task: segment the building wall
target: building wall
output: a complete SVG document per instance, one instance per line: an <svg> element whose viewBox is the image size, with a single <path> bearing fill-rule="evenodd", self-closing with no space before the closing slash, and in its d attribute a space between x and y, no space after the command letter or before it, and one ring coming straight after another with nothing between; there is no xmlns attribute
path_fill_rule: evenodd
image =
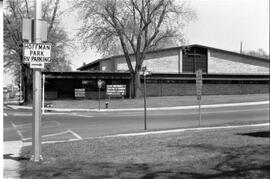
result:
<svg viewBox="0 0 270 179"><path fill-rule="evenodd" d="M180 61L179 54L179 49L174 49L172 50L162 51L150 53L146 55L146 58L143 63L143 66L147 66L147 69L154 73L179 73L180 69L179 68L180 63L178 62ZM112 60L101 61L101 67L102 71L109 71L107 70L114 71L128 71L128 66L126 62L125 57L119 57ZM131 59L133 67L135 66L135 57L131 55ZM114 64L109 63L114 61Z"/></svg>
<svg viewBox="0 0 270 179"><path fill-rule="evenodd" d="M208 73L212 73L231 74L268 74L269 72L269 64L266 60L266 62L256 59L257 58L244 57L240 55L236 55L215 50L209 49L208 50Z"/></svg>
<svg viewBox="0 0 270 179"><path fill-rule="evenodd" d="M265 93L269 93L269 84L203 84L202 91L202 95L226 95L245 94L254 94ZM181 96L196 95L196 85L191 83L170 83L172 84L164 83L149 83L151 84L147 84L147 96ZM143 91L143 86L142 89Z"/></svg>
<svg viewBox="0 0 270 179"><path fill-rule="evenodd" d="M101 61L100 64L100 69L101 71L112 72L115 70L114 67L114 62L111 60L103 60L105 61Z"/></svg>
<svg viewBox="0 0 270 179"><path fill-rule="evenodd" d="M252 57L247 57L240 55L228 53L217 50L212 49L208 49L208 73L211 74L269 74L269 64L267 61L263 61ZM180 48L175 48L177 49L163 50L146 54L146 58L143 63L143 66L147 66L147 69L154 73L182 73L183 69L182 68L182 53ZM125 57L116 57L111 59L102 61L100 63L100 67L101 71L114 72L123 72L128 71L128 67L126 62ZM131 58L133 68L135 65L135 59L134 54Z"/></svg>

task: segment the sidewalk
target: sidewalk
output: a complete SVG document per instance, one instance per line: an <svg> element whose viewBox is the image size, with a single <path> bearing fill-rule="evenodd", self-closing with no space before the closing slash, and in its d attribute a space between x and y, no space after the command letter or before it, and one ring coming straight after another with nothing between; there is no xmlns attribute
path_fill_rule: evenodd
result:
<svg viewBox="0 0 270 179"><path fill-rule="evenodd" d="M43 109L52 111L61 112L76 112L74 111L81 112L103 112L122 111L142 111L145 109L143 108L131 108L111 109L92 109L72 108L45 108ZM243 106L260 105L269 104L269 101L260 101L256 102L247 102L237 103L217 104L213 104L201 105L201 108L209 108L228 107L239 106ZM171 110L190 109L194 109L198 108L198 105L193 105L189 106L184 106L164 107L149 107L146 109L150 111L161 110ZM25 109L30 110L33 108L30 106L10 105L8 105L8 107L16 110L17 109Z"/></svg>
<svg viewBox="0 0 270 179"><path fill-rule="evenodd" d="M20 178L20 172L19 174L20 168L20 164L19 160L21 160L20 156L20 152L21 148L23 145L22 141L4 141L3 160L3 175L5 179L9 179L8 178L12 179L16 178Z"/></svg>

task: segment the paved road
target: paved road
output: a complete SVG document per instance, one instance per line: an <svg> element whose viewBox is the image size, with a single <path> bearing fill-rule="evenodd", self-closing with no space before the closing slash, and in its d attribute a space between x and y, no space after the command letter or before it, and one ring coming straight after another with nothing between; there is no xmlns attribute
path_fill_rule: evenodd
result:
<svg viewBox="0 0 270 179"><path fill-rule="evenodd" d="M138 131L144 131L144 122L143 111L136 111L126 112L97 112L63 113L51 113L42 116L42 131L43 141L54 141L74 139L82 139L91 137L102 136L120 133L128 133ZM202 126L229 125L245 123L254 123L269 122L269 104L267 105L244 106L234 107L211 108L202 110ZM147 126L148 130L169 129L177 128L198 127L198 110L196 109L172 110L148 111L147 114ZM31 129L32 113L28 110L11 110L5 109L6 116L4 116L4 141L21 140L27 142L31 142Z"/></svg>

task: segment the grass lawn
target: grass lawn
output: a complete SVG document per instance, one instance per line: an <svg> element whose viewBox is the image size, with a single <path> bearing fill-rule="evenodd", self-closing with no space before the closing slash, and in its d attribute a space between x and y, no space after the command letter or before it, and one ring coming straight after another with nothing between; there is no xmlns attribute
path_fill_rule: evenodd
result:
<svg viewBox="0 0 270 179"><path fill-rule="evenodd" d="M232 103L244 102L265 101L269 101L269 94L252 94L248 95L216 95L202 96L202 104L211 104ZM197 105L197 100L196 96L165 96L161 97L147 97L147 107L165 107L180 106ZM98 108L98 100L52 100L47 102L52 103L54 108L84 108L89 109ZM109 108L115 109L118 108L143 108L143 98L136 99L111 99L109 106ZM105 108L105 102L110 100L101 100L101 108Z"/></svg>
<svg viewBox="0 0 270 179"><path fill-rule="evenodd" d="M164 134L143 136L96 139L68 143L48 144L42 146L42 153L45 160L40 163L36 163L26 160L21 161L21 174L23 178L135 178L202 178L270 178L270 148L269 127L249 127L251 128L225 129L201 131L189 131L177 133ZM23 157L30 157L30 153L31 147L24 147L22 151Z"/></svg>

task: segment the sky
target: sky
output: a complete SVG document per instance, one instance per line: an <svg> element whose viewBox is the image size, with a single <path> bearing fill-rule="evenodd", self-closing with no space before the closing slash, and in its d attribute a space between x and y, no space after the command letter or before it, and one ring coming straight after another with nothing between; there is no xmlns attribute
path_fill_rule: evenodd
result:
<svg viewBox="0 0 270 179"><path fill-rule="evenodd" d="M242 41L244 51L255 50L261 48L269 54L269 0L186 0L189 6L193 8L197 14L197 20L190 22L184 31L185 37L188 44L199 44L231 51L240 52L240 42ZM74 41L78 48L74 54L69 54L71 55L70 59L72 64L72 69L75 70L85 62L88 63L101 57L96 51L90 48L85 51L84 52L80 46L81 42L76 40L76 34L82 23L78 18L76 11L67 10L70 6L72 0L66 1L62 0L61 5L61 11L65 11L61 20L61 25L68 33L70 38L73 38L77 41ZM4 81L8 82L6 76Z"/></svg>
<svg viewBox="0 0 270 179"><path fill-rule="evenodd" d="M197 44L234 51L240 52L240 42L242 41L244 51L255 50L261 48L269 54L269 5L268 0L187 0L188 5L194 9L197 14L197 20L190 22L185 30L186 41L190 44ZM73 69L80 67L84 62L88 63L99 58L101 56L90 48L85 52L79 49L72 59ZM76 17L76 12L69 12L63 19L63 27L70 32L69 34L75 35L81 24ZM68 3L62 5L68 8ZM80 47L80 41L76 44Z"/></svg>

